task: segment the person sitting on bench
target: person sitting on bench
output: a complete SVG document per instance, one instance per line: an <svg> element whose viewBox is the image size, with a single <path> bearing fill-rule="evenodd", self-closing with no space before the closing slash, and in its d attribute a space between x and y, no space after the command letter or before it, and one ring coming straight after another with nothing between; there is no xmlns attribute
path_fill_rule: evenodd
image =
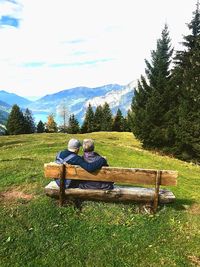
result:
<svg viewBox="0 0 200 267"><path fill-rule="evenodd" d="M90 163L85 161L82 157L78 155L81 144L79 140L75 139L70 139L68 143L68 149L61 151L56 155L56 159L55 162L59 164L67 163L73 165L78 165L84 169L89 172L93 172L101 168L101 167L106 165L106 161L104 157L100 157L96 160L95 161ZM65 188L75 188L79 187L80 180L73 180L69 179L65 179ZM60 179L55 179L56 182L59 187L60 185Z"/></svg>
<svg viewBox="0 0 200 267"><path fill-rule="evenodd" d="M90 163L94 163L99 161L99 160L104 158L94 151L94 141L91 139L84 139L83 142L83 152L84 150L83 158L86 162ZM95 189L110 190L114 188L113 183L111 182L92 181L80 181L79 186L79 188L84 189ZM105 162L103 166L108 166L107 162Z"/></svg>

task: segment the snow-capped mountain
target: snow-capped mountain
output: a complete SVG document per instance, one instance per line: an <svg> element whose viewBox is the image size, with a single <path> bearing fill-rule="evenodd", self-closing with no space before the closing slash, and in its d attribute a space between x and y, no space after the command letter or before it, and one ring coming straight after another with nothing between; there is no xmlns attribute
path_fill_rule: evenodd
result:
<svg viewBox="0 0 200 267"><path fill-rule="evenodd" d="M132 99L134 95L134 91L136 86L136 82L134 81L119 90L113 90L107 93L103 96L98 96L88 100L85 104L85 108L87 108L89 104L90 103L92 107L96 108L98 105L102 105L101 106L106 102L108 103L112 111L115 112L119 107L123 113L127 113L127 112L130 107Z"/></svg>
<svg viewBox="0 0 200 267"><path fill-rule="evenodd" d="M127 111L130 107L135 88L135 82L132 82L126 86L115 84L104 85L104 86L94 88L84 87L78 87L70 89L63 90L53 94L47 95L35 101L30 101L22 97L16 96L18 95L8 93L5 91L0 91L0 96L4 102L1 101L0 106L0 116L1 120L0 123L4 123L8 116L12 104L16 104L20 106L21 109L29 108L32 112L35 119L36 123L40 120L46 123L48 114L53 113L57 122L60 123L62 119L59 115L59 106L63 103L68 110L70 114L74 114L81 124L83 121L86 109L90 103L94 109L99 105L103 105L106 101L108 103L114 115L118 108L120 108L123 114L126 115Z"/></svg>
<svg viewBox="0 0 200 267"><path fill-rule="evenodd" d="M59 123L59 119L58 111L60 104L64 103L68 110L70 114L73 113L81 123L86 109L85 103L90 100L96 97L102 97L110 92L116 92L124 87L120 85L116 84L110 84L99 87L94 88L84 87L78 87L61 91L54 94L44 96L38 100L31 103L28 107L33 113L37 121L40 119L46 121L48 114L52 113L56 115L56 119Z"/></svg>

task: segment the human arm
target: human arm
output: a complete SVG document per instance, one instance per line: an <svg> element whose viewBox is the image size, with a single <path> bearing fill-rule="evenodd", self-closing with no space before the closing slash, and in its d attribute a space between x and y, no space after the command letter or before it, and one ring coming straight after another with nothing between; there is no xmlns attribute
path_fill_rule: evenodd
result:
<svg viewBox="0 0 200 267"><path fill-rule="evenodd" d="M89 163L83 160L83 158L79 156L73 158L67 163L74 165L78 165L84 169L89 172L93 172L99 169L103 166L106 166L106 160L103 158L102 157L96 161L91 163Z"/></svg>

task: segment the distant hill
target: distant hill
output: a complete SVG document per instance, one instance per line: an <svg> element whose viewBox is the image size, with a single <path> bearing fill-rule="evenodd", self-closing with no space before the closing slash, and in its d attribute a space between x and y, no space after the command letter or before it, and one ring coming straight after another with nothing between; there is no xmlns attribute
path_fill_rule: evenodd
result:
<svg viewBox="0 0 200 267"><path fill-rule="evenodd" d="M74 113L79 122L82 123L87 106L91 103L92 107L97 108L95 107L99 105L103 105L106 101L110 106L112 111L114 114L119 107L125 115L130 106L134 92L135 87L133 82L128 85L124 86L116 84L110 84L99 87L92 88L88 87L79 87L63 90L56 93L47 95L35 101L31 101L25 98L9 93L5 91L0 91L0 98L4 103L4 108L0 106L0 110L5 122L6 114L7 116L12 104L18 104L22 109L29 108L32 112L36 121L42 120L44 123L47 119L47 116L51 113L55 114L57 123L60 123L61 119L57 113L59 105L64 102L67 107L70 114ZM5 106L7 104L7 109ZM3 111L7 113L3 113Z"/></svg>
<svg viewBox="0 0 200 267"><path fill-rule="evenodd" d="M57 108L63 100L67 106L70 113L74 113L80 123L83 121L85 112L90 102L94 108L98 105L102 105L106 102L108 102L114 114L119 107L125 115L130 106L134 92L135 87L133 83L128 84L130 85L124 86L116 84L111 84L100 87L93 88L85 87L78 87L61 91L57 93L45 96L36 101L32 102L28 107L33 111L36 120L41 119L45 122L48 114L53 113L56 115L56 119L59 123L60 118L57 114Z"/></svg>
<svg viewBox="0 0 200 267"><path fill-rule="evenodd" d="M3 125L6 123L11 107L12 106L8 104L3 101L0 100L0 124L4 124Z"/></svg>
<svg viewBox="0 0 200 267"><path fill-rule="evenodd" d="M1 90L0 93L0 100L10 105L12 105L16 104L20 106L21 107L25 107L31 103L32 101L29 100L23 97L16 95L17 94L7 92L3 90Z"/></svg>
<svg viewBox="0 0 200 267"><path fill-rule="evenodd" d="M34 114L36 119L40 118L41 119L46 120L48 114L53 113L56 115L58 106L64 101L67 106L70 113L74 113L78 120L82 122L87 105L88 102L97 97L102 97L109 93L111 94L123 90L124 86L116 84L110 84L103 86L94 88L84 87L78 87L61 91L54 94L44 96L38 100L31 103L28 107L32 110ZM55 120L59 121L59 116L57 116Z"/></svg>
<svg viewBox="0 0 200 267"><path fill-rule="evenodd" d="M3 108L7 109L11 108L11 104L10 106L9 104L5 102L0 100L0 106L3 110Z"/></svg>
<svg viewBox="0 0 200 267"><path fill-rule="evenodd" d="M6 126L4 124L0 124L0 135L4 135L6 132Z"/></svg>

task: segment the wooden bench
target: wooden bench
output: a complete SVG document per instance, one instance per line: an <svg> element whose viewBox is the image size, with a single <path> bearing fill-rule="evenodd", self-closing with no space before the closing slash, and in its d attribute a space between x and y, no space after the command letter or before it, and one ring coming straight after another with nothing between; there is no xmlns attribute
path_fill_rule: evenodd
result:
<svg viewBox="0 0 200 267"><path fill-rule="evenodd" d="M114 167L103 167L102 169L92 173L89 173L80 167L67 164L48 163L44 165L45 178L60 178L60 187L58 187L55 181L45 187L45 191L48 196L54 197L59 196L61 206L63 205L65 198L111 201L144 202L151 204L154 212L156 212L159 203L165 204L173 202L175 198L174 194L169 190L165 189L160 189L160 186L177 186L178 171L164 170L143 169ZM81 189L77 188L65 189L64 184L64 179L81 180L102 181L113 182L118 184L129 185L129 187L116 186L115 188L111 190ZM154 188L136 187L130 187L130 185L145 185L150 186L154 185Z"/></svg>

